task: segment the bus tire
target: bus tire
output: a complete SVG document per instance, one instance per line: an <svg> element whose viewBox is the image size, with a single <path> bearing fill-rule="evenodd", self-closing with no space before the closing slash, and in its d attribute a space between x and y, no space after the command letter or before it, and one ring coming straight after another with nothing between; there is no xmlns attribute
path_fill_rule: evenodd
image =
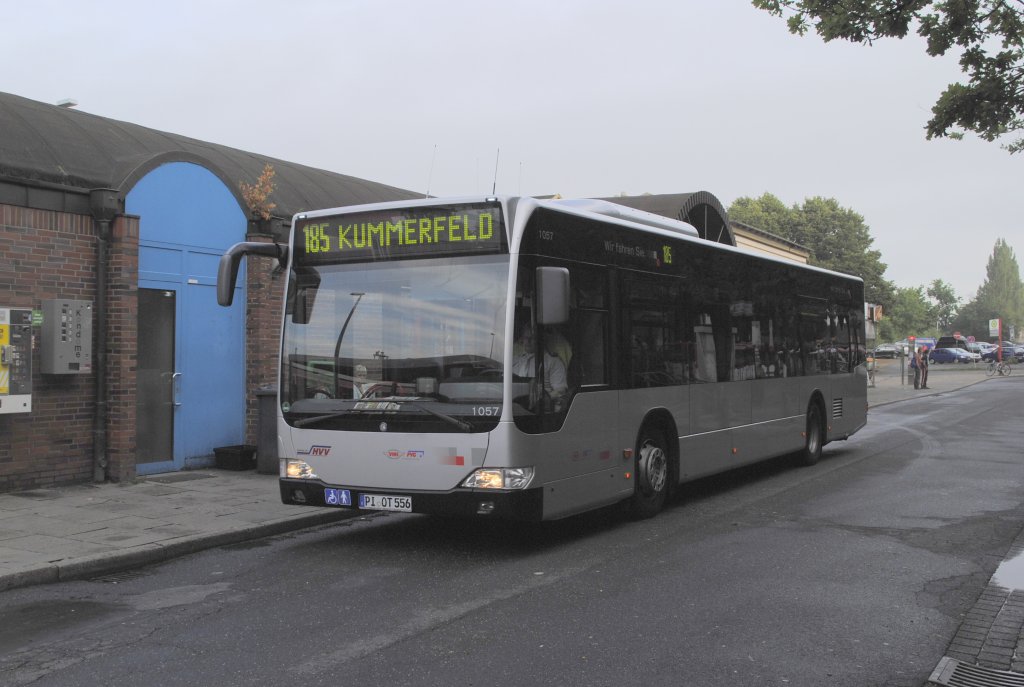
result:
<svg viewBox="0 0 1024 687"><path fill-rule="evenodd" d="M803 466L810 466L815 464L820 460L824 443L825 430L824 425L824 415L821 404L816 400L812 400L808 407L806 420L805 441L805 448L797 454L797 464Z"/></svg>
<svg viewBox="0 0 1024 687"><path fill-rule="evenodd" d="M666 503L671 481L670 457L663 431L656 427L645 426L641 431L638 438L635 461L635 490L629 505L633 516L639 519L644 519L652 517L661 511Z"/></svg>

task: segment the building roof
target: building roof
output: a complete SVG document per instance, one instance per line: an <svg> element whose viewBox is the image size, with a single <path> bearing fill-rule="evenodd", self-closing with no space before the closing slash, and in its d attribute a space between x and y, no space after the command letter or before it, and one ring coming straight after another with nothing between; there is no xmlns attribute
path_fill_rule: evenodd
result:
<svg viewBox="0 0 1024 687"><path fill-rule="evenodd" d="M714 195L705 191L688 193L608 197L601 199L690 223L696 228L701 238L730 245L736 245L734 236L728 222L726 210Z"/></svg>
<svg viewBox="0 0 1024 687"><path fill-rule="evenodd" d="M268 162L275 170L275 189L269 200L277 204L273 214L285 218L304 210L421 197L416 193L395 187L156 130L71 109L64 108L0 92L0 202L30 207L88 213L88 204L82 205L82 195L95 188L113 188L125 195L137 181L154 168L168 162L190 162L201 164L222 179L244 209L239 182L254 183Z"/></svg>
<svg viewBox="0 0 1024 687"><path fill-rule="evenodd" d="M812 253L809 248L801 244L748 224L737 220L730 220L730 224L734 229L734 234L736 229L758 236L766 240L784 247L795 254L805 254L808 256Z"/></svg>

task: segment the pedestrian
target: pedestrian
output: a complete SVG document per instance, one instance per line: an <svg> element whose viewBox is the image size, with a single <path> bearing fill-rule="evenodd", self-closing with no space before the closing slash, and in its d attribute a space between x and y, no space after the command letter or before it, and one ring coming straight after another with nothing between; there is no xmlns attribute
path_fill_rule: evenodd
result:
<svg viewBox="0 0 1024 687"><path fill-rule="evenodd" d="M921 355L921 363L920 367L921 371L921 388L925 389L929 388L927 384L928 379L929 357L929 350L928 346L924 346Z"/></svg>
<svg viewBox="0 0 1024 687"><path fill-rule="evenodd" d="M918 391L921 387L921 356L919 351L915 345L913 351L913 355L910 362L910 367L912 368L914 375L914 389Z"/></svg>

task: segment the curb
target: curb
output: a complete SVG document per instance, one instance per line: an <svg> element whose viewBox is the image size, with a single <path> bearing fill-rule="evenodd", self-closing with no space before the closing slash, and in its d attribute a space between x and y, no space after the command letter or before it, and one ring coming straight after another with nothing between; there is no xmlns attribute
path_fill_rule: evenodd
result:
<svg viewBox="0 0 1024 687"><path fill-rule="evenodd" d="M166 544L147 544L124 551L97 554L0 575L0 592L34 585L75 580L118 572L146 565L163 562L190 554L209 549L333 523L357 517L363 514L357 511L322 509L308 515L287 518L222 532L186 536Z"/></svg>
<svg viewBox="0 0 1024 687"><path fill-rule="evenodd" d="M885 406L918 398L922 398L939 395L956 391L986 382L994 378L986 377L949 389L943 390L928 388L928 393L915 393L905 397L892 399L874 403L869 403L869 409Z"/></svg>

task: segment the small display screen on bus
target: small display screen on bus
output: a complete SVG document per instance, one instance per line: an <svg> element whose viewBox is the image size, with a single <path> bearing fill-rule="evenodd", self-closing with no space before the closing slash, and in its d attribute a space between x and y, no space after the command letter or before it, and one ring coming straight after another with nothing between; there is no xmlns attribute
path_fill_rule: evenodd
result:
<svg viewBox="0 0 1024 687"><path fill-rule="evenodd" d="M507 251L501 204L488 202L470 204L429 206L351 213L302 219L296 223L293 246L295 264L310 265L453 255L498 253Z"/></svg>

